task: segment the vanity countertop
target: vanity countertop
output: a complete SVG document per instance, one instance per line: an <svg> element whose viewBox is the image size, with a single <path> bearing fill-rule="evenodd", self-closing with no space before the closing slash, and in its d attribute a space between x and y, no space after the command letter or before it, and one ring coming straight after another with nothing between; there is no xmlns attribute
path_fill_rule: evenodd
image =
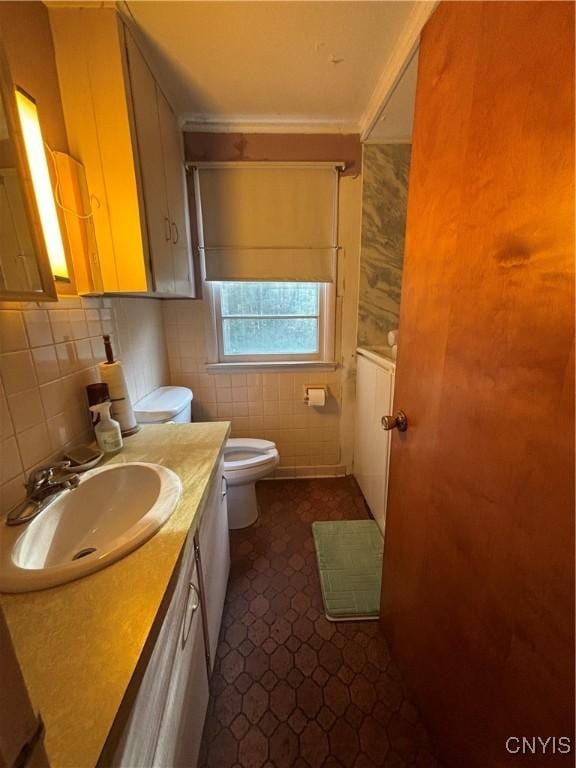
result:
<svg viewBox="0 0 576 768"><path fill-rule="evenodd" d="M396 359L390 346L383 345L381 346L374 346L358 347L356 351L360 355L365 357L382 366L383 361L389 366L391 363L394 367L396 364Z"/></svg>
<svg viewBox="0 0 576 768"><path fill-rule="evenodd" d="M113 463L139 461L159 463L174 470L182 480L183 492L177 508L163 527L146 543L129 555L103 570L79 580L44 591L12 595L0 595L0 600L34 708L40 711L46 727L46 749L50 764L56 768L91 768L95 766L143 648L189 530L197 527L208 489L229 431L229 422L146 425L135 435L126 439L123 451L109 460Z"/></svg>

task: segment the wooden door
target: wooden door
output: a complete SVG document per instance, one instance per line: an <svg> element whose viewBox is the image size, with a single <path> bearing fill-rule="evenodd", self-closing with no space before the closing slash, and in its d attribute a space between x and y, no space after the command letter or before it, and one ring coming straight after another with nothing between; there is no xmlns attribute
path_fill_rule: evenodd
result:
<svg viewBox="0 0 576 768"><path fill-rule="evenodd" d="M393 435L382 593L382 625L447 765L457 768L497 768L509 765L573 765L574 754L526 754L510 754L505 747L508 737L573 737L574 515L574 4L565 2L443 2L424 29L421 42L407 224L395 406L406 411L410 424L407 433Z"/></svg>
<svg viewBox="0 0 576 768"><path fill-rule="evenodd" d="M183 150L182 135L177 118L163 94L157 89L160 121L165 168L167 196L170 219L172 250L172 260L175 284L174 290L178 295L194 296L194 279L191 264L191 244L187 193Z"/></svg>
<svg viewBox="0 0 576 768"><path fill-rule="evenodd" d="M171 251L171 233L165 177L165 169L156 83L147 63L130 33L126 30L126 39L130 76L130 87L136 134L149 247L155 293L171 293L174 289L174 276Z"/></svg>

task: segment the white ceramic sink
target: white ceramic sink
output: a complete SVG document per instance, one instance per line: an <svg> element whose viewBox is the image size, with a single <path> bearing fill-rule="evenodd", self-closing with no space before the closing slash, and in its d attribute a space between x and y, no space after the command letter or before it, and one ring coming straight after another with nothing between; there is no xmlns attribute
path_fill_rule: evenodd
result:
<svg viewBox="0 0 576 768"><path fill-rule="evenodd" d="M174 472L160 465L144 463L126 463L109 465L83 473L78 488L60 493L30 522L21 526L9 527L0 522L0 592L25 592L45 589L77 579L104 568L133 551L154 535L174 511L181 494L181 481Z"/></svg>

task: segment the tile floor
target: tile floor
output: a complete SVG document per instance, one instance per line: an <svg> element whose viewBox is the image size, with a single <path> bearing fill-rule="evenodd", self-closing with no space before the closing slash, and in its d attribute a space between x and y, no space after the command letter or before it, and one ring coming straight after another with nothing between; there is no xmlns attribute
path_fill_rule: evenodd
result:
<svg viewBox="0 0 576 768"><path fill-rule="evenodd" d="M211 685L211 697L201 750L200 767L207 768L366 768L370 766L440 768L432 754L426 734L390 656L377 622L330 623L324 618L310 523L315 520L363 519L368 516L362 497L353 478L262 482L257 486L262 515L254 527L231 533L232 567L223 623Z"/></svg>

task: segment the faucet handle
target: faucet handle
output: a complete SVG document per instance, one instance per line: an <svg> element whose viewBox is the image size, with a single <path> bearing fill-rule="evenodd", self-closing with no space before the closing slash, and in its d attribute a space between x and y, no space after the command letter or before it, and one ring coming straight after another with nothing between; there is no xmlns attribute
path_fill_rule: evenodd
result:
<svg viewBox="0 0 576 768"><path fill-rule="evenodd" d="M76 476L70 468L71 464L70 460L65 460L46 467L48 474L45 482L49 485L59 484L67 481L71 478Z"/></svg>
<svg viewBox="0 0 576 768"><path fill-rule="evenodd" d="M67 476L63 482L63 486L68 490L74 489L78 487L80 482L80 478L78 474L71 473L67 475Z"/></svg>
<svg viewBox="0 0 576 768"><path fill-rule="evenodd" d="M57 471L66 470L70 468L71 463L68 459L63 461L57 462L52 464L39 467L31 471L26 486L29 495L40 488L45 484L50 484L55 481L55 476Z"/></svg>

